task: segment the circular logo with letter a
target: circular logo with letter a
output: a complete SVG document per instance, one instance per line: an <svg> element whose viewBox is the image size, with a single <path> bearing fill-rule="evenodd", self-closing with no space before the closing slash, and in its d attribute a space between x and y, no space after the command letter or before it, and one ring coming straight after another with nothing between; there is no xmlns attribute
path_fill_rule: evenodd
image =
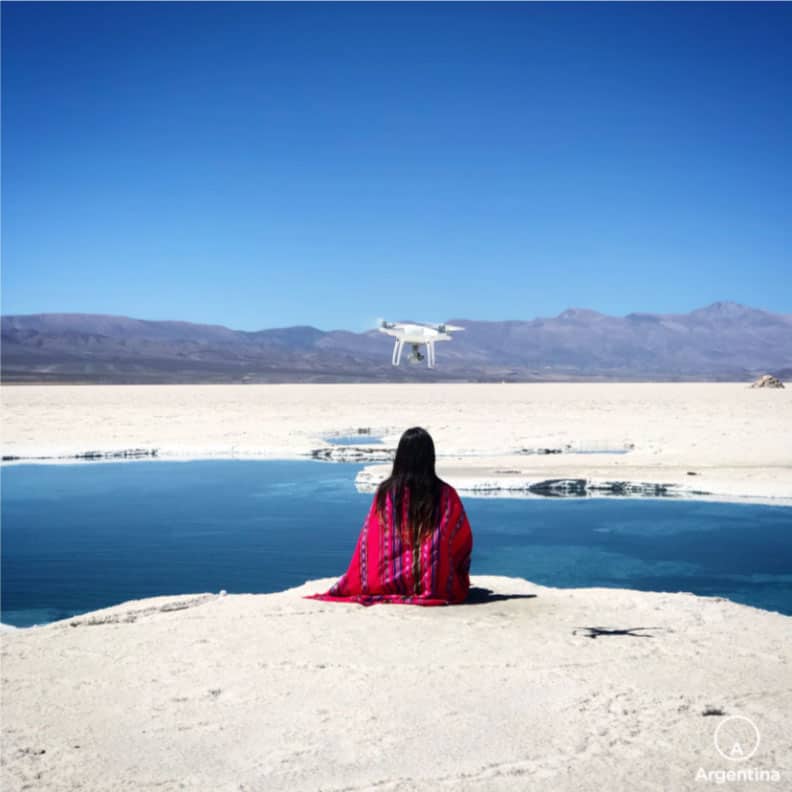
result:
<svg viewBox="0 0 792 792"><path fill-rule="evenodd" d="M735 715L724 718L717 726L714 737L714 742L716 749L721 756L730 761L744 761L752 757L758 748L760 740L759 730L750 718L745 716Z"/></svg>

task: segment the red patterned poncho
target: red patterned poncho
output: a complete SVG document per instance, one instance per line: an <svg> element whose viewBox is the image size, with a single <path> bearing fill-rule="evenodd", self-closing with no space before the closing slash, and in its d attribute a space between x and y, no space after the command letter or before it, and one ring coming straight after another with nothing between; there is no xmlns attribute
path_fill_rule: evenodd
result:
<svg viewBox="0 0 792 792"><path fill-rule="evenodd" d="M469 590L469 571L472 546L472 532L461 501L455 489L444 482L441 497L440 520L433 532L423 539L420 549L419 582L413 578L413 550L406 528L409 503L409 490L405 492L401 535L393 529L393 505L390 492L387 497L385 519L381 522L378 518L375 495L347 571L326 593L307 595L311 599L354 602L366 605L384 602L430 606L463 603Z"/></svg>

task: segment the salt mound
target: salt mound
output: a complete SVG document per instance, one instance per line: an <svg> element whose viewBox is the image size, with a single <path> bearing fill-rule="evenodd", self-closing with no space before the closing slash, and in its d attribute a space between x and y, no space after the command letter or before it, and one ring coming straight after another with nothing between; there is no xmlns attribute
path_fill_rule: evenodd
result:
<svg viewBox="0 0 792 792"><path fill-rule="evenodd" d="M763 375L750 385L751 388L784 388L784 384L778 379L771 375L767 374Z"/></svg>

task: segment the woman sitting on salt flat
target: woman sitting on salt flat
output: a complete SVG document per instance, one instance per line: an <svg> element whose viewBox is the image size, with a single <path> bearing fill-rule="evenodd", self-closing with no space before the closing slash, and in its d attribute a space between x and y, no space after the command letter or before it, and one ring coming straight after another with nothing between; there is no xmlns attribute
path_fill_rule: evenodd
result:
<svg viewBox="0 0 792 792"><path fill-rule="evenodd" d="M435 449L431 436L421 427L413 427L404 432L400 440L390 476L380 484L374 497L347 571L327 592L306 596L311 599L357 602L364 605L386 602L432 606L463 603L469 591L469 571L473 540L471 529L461 501L455 489L435 474Z"/></svg>

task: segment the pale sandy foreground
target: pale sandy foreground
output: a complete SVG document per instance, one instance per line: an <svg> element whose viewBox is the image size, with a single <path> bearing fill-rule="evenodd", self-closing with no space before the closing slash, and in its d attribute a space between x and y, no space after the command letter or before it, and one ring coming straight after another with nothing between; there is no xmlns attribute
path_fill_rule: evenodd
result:
<svg viewBox="0 0 792 792"><path fill-rule="evenodd" d="M705 493L719 499L792 499L792 389L756 390L743 383L563 384L456 384L36 386L4 386L1 390L3 456L19 461L73 461L74 454L122 454L132 449L161 459L220 458L294 458L331 449L327 437L365 429L385 440L368 458L375 464L383 449L393 449L405 428L418 424L430 430L437 445L439 474L463 492L520 490L549 479L572 478L599 485L613 481L671 485L678 492ZM366 481L379 480L388 469L373 465Z"/></svg>
<svg viewBox="0 0 792 792"><path fill-rule="evenodd" d="M576 790L680 790L714 788L718 772L773 773L778 780L726 782L727 789L792 789L792 618L713 598L607 589L558 590L504 577L473 577L473 585L494 591L484 602L440 608L393 605L362 606L306 600L298 595L327 588L332 578L273 595L189 595L131 602L46 626L3 633L3 790L203 790L207 792L292 790ZM742 762L724 759L715 749L714 734L726 716L750 717L762 737L754 755ZM730 730L732 722L721 732L729 746L739 733L747 754L752 736ZM616 631L593 638L589 628ZM725 715L703 715L715 707Z"/></svg>

